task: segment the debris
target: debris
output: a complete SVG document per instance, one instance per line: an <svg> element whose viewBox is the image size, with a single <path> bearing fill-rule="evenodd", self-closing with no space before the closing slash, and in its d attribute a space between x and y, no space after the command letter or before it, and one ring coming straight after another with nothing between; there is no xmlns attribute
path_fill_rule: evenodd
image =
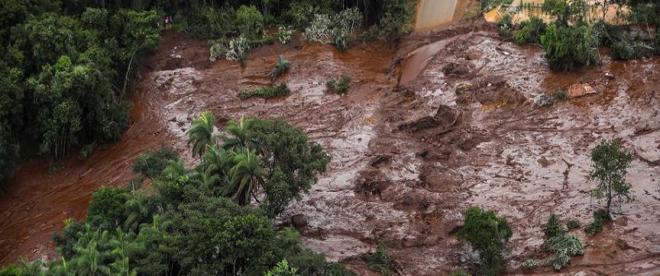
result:
<svg viewBox="0 0 660 276"><path fill-rule="evenodd" d="M575 98L593 94L597 93L595 89L588 84L584 83L586 84L574 84L570 86L568 90L570 99L571 98Z"/></svg>

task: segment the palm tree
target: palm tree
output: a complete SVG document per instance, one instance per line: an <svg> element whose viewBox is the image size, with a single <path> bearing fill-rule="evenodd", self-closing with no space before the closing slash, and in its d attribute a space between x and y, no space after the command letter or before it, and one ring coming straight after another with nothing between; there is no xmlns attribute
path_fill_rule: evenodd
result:
<svg viewBox="0 0 660 276"><path fill-rule="evenodd" d="M229 185L227 185L224 191L224 196L230 197L240 205L247 205L251 203L250 196L254 197L257 201L255 193L259 185L263 185L263 178L264 172L260 165L260 160L258 155L254 151L247 148L243 148L238 152L234 153L233 158L234 166L229 171Z"/></svg>
<svg viewBox="0 0 660 276"><path fill-rule="evenodd" d="M192 155L201 157L204 153L209 145L215 144L215 136L213 135L214 129L214 115L210 112L206 111L201 113L199 118L195 119L192 124L191 128L187 132L189 139L188 144L193 144Z"/></svg>
<svg viewBox="0 0 660 276"><path fill-rule="evenodd" d="M225 129L228 135L223 136L223 148L228 149L234 149L240 147L245 147L249 146L249 138L248 131L253 124L254 120L252 119L245 119L243 117L237 122L233 121L229 122Z"/></svg>
<svg viewBox="0 0 660 276"><path fill-rule="evenodd" d="M98 250L99 241L107 240L108 231L104 231L99 235L98 231L84 248L81 244L75 247L76 257L72 260L71 264L77 275L98 275L100 274L111 275L111 268L104 264L104 254Z"/></svg>
<svg viewBox="0 0 660 276"><path fill-rule="evenodd" d="M215 145L211 145L207 150L202 159L201 172L199 176L206 188L215 194L215 190L222 180L227 180L228 172L234 164L233 160L234 154L232 152L219 148Z"/></svg>

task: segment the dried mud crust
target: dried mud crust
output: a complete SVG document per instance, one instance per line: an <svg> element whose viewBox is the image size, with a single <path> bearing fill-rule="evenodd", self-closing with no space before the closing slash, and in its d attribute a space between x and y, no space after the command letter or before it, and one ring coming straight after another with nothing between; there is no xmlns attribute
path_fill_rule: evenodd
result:
<svg viewBox="0 0 660 276"><path fill-rule="evenodd" d="M519 266L526 258L545 255L539 251L543 238L541 226L552 211L566 219L577 218L584 226L591 221L591 213L601 205L589 196L594 183L588 180L590 150L601 139L620 138L635 155L628 177L636 196L636 201L617 210L615 222L604 233L594 237L587 237L582 230L572 231L584 241L586 255L575 259L565 272L610 275L632 274L653 275L660 272L660 189L658 160L660 156L660 71L660 59L654 58L631 62L616 62L606 59L601 67L587 69L577 73L561 74L548 71L540 50L532 47L524 48L499 40L495 35L450 33L451 43L436 53L416 79L383 96L378 114L377 134L369 143L368 156L387 156L386 160L360 170L356 183L356 206L363 205L358 201L380 202L398 216L370 218L360 222L361 227L372 229L370 234L361 238L388 243L401 275L439 275L471 264L474 257L453 235L462 222L462 211L475 205L494 210L508 218L515 232L506 255L509 273L523 272ZM550 95L558 89L565 89L573 83L590 83L597 91L596 95L560 102L548 108L533 105L533 99L540 95ZM440 114L460 114L459 120L436 120ZM536 274L554 273L549 267L531 271ZM368 213L375 211L367 209L357 212Z"/></svg>

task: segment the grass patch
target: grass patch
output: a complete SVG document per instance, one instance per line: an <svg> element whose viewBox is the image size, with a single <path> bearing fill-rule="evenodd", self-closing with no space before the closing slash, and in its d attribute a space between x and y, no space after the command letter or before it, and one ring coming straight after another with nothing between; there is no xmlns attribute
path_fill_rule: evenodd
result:
<svg viewBox="0 0 660 276"><path fill-rule="evenodd" d="M600 209L596 211L593 214L594 221L585 228L585 232L590 235L592 236L597 234L601 232L605 223L611 221L611 217L605 209Z"/></svg>
<svg viewBox="0 0 660 276"><path fill-rule="evenodd" d="M566 224L567 228L570 229L576 229L581 227L580 222L576 219L570 219Z"/></svg>
<svg viewBox="0 0 660 276"><path fill-rule="evenodd" d="M280 55L277 60L275 66L275 67L271 73L271 78L274 79L278 78L279 76L283 75L289 71L290 67L290 62L285 58L281 55Z"/></svg>
<svg viewBox="0 0 660 276"><path fill-rule="evenodd" d="M563 101L568 99L569 97L568 93L567 91L562 89L557 89L553 95L553 99L556 101Z"/></svg>
<svg viewBox="0 0 660 276"><path fill-rule="evenodd" d="M326 82L326 88L328 92L339 94L343 94L347 93L350 88L350 79L347 75L342 75L342 76L339 80L331 79Z"/></svg>
<svg viewBox="0 0 660 276"><path fill-rule="evenodd" d="M290 91L286 84L279 84L281 85L273 86L263 87L252 90L247 91L243 91L239 93L239 98L245 100L245 99L254 98L254 97L267 99L289 95Z"/></svg>

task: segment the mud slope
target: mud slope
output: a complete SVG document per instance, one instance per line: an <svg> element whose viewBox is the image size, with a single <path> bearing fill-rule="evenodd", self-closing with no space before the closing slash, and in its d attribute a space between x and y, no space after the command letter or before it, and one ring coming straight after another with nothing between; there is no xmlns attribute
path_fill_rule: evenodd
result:
<svg viewBox="0 0 660 276"><path fill-rule="evenodd" d="M0 228L1 263L11 262L22 256L33 258L52 254L52 247L47 241L53 231L61 228L64 217L82 217L92 191L104 185L122 185L131 177L130 162L140 151L165 143L172 144L188 157L184 135L193 117L205 110L214 111L221 127L228 120L248 116L282 118L304 129L312 139L321 143L333 157L329 169L303 199L289 207L278 223L287 224L297 214L297 225L309 247L360 272L367 273L361 254L373 249L380 240L390 247L400 275L439 275L469 264L471 257L453 234L462 222L462 212L472 204L493 209L508 217L514 231L507 256L512 274L518 272L519 263L535 252L543 240L540 227L551 211L587 224L598 203L589 198L589 150L602 138L620 137L636 153L628 179L634 186L636 201L617 211L614 224L593 239L576 230L586 246L586 256L574 260L569 271L614 274L652 274L660 271L660 189L658 181L660 156L660 58L622 63L605 60L603 66L572 74L554 74L548 71L540 50L535 48L522 48L500 40L495 32L481 24L472 24L405 39L399 51L385 44L357 45L344 54L324 45L267 46L253 51L245 68L226 60L208 64L206 44L168 33L159 52L148 62L138 86L132 118L134 123L119 143L94 154L89 160L79 161L72 156L57 173L48 174L46 165L35 161L24 166L14 180L9 193L0 199L4 220ZM292 61L291 71L273 83L287 82L292 95L272 100L239 100L239 91L271 84L270 73L279 54ZM598 94L543 107L533 104L534 98L578 82L590 83ZM325 81L344 74L351 77L351 91L344 96L325 93ZM395 85L399 75L407 75L405 84ZM428 43L426 50L412 51ZM615 76L606 79L605 71Z"/></svg>

